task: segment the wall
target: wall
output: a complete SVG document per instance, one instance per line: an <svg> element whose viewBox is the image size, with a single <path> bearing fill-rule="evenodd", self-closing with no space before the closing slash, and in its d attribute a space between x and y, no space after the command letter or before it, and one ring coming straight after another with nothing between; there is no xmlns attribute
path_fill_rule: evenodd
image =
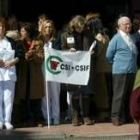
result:
<svg viewBox="0 0 140 140"><path fill-rule="evenodd" d="M10 7L10 0L0 0L0 16L2 16L7 17L9 13Z"/></svg>

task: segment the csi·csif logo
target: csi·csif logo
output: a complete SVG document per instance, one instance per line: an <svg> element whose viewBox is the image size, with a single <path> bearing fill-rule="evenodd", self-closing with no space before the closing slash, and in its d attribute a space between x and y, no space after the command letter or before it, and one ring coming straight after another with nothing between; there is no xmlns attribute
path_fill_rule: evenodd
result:
<svg viewBox="0 0 140 140"><path fill-rule="evenodd" d="M55 74L55 75L60 73L61 71L57 69L59 64L61 63L59 62L63 62L61 58L57 56L51 55L53 56L49 56L46 61L46 68L50 73Z"/></svg>

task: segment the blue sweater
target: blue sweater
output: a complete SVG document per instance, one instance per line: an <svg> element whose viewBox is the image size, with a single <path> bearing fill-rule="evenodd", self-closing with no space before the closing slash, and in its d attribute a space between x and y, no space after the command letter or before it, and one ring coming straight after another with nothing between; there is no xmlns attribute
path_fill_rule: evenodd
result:
<svg viewBox="0 0 140 140"><path fill-rule="evenodd" d="M113 74L119 74L132 73L136 73L137 69L137 65L136 61L138 52L137 49L136 45L135 44L137 40L137 37L135 35L131 35L131 39L133 40L134 46L133 44L133 48L131 51L129 47L124 40L120 34L121 33L117 33L110 41L108 46L106 54L106 58L107 58L109 62L113 64L113 71L112 69Z"/></svg>

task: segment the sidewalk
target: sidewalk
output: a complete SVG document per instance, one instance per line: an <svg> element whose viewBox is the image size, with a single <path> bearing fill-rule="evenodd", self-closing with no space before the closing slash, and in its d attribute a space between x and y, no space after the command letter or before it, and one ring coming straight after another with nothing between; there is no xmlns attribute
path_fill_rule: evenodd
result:
<svg viewBox="0 0 140 140"><path fill-rule="evenodd" d="M136 124L127 124L120 126L113 126L112 123L96 123L93 125L88 126L86 125L77 126L73 126L70 124L65 124L54 126L50 126L50 128L47 127L49 126L46 126L42 128L37 127L21 128L15 128L14 130L10 131L5 131L7 130L0 131L0 140L49 140L47 139L56 140L66 140L64 139L73 140L86 140L84 139L89 140L137 140L138 129L138 125Z"/></svg>

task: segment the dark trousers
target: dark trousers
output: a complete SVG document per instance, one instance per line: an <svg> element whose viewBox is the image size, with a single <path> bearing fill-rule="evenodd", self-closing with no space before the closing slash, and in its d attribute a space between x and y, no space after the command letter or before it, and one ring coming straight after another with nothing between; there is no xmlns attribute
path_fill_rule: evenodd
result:
<svg viewBox="0 0 140 140"><path fill-rule="evenodd" d="M106 73L105 74L105 80L107 89L108 99L108 111L109 119L110 121L111 111L112 106L113 92L113 86L112 73L110 72Z"/></svg>
<svg viewBox="0 0 140 140"><path fill-rule="evenodd" d="M20 101L21 105L22 120L23 122L27 122L31 123L30 122L35 124L41 122L45 121L44 120L41 109L41 99L31 99L28 103L26 100L22 100Z"/></svg>
<svg viewBox="0 0 140 140"><path fill-rule="evenodd" d="M85 118L88 117L86 118L90 118L90 94L72 94L72 100L71 98L72 108L73 116ZM80 102L80 96L81 98L81 105ZM82 116L81 116L80 112L81 113L82 110Z"/></svg>
<svg viewBox="0 0 140 140"><path fill-rule="evenodd" d="M130 114L129 107L130 95L132 91L135 77L135 74L113 74L113 96L112 109L111 116L112 120L117 120L121 121L125 123L125 122L129 121L130 117L131 119Z"/></svg>

